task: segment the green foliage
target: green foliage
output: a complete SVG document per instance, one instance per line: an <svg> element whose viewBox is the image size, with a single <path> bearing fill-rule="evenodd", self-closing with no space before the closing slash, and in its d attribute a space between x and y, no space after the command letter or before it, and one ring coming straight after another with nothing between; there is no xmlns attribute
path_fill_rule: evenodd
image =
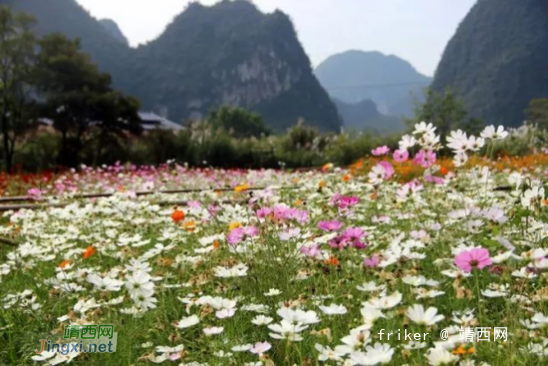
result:
<svg viewBox="0 0 548 366"><path fill-rule="evenodd" d="M452 90L447 90L442 93L437 93L431 88L427 91L425 103L416 107L414 119L407 120L408 125L413 125L418 122L425 121L431 122L437 127L437 131L444 137L451 130L461 129L469 133L476 134L481 131L483 126L480 120L473 118L469 118L465 107L463 103L455 94Z"/></svg>
<svg viewBox="0 0 548 366"><path fill-rule="evenodd" d="M548 80L545 70L548 63L548 2L544 0L521 0L518 7L515 0L483 0L477 2L460 25L455 35L447 46L442 59L438 67L432 87L436 92L441 93L447 89L453 90L459 97L463 98L464 104L471 117L479 118L487 124L502 125L509 127L516 127L521 125L524 119L524 111L532 98L548 98Z"/></svg>
<svg viewBox="0 0 548 366"><path fill-rule="evenodd" d="M5 161L5 167L7 171L11 170L16 143L26 128L29 116L33 111L29 85L31 80L32 66L34 54L35 40L30 28L35 19L27 14L13 11L10 7L0 4L0 125L2 136L2 154Z"/></svg>
<svg viewBox="0 0 548 366"><path fill-rule="evenodd" d="M548 98L542 98L540 99L532 99L528 107L525 112L527 122L534 124L543 129L548 130Z"/></svg>
<svg viewBox="0 0 548 366"><path fill-rule="evenodd" d="M257 113L251 112L243 108L223 106L218 109L212 110L207 119L210 124L215 128L228 133L233 136L238 138L257 137L270 134L270 130L266 126L261 116Z"/></svg>
<svg viewBox="0 0 548 366"><path fill-rule="evenodd" d="M103 150L108 144L119 145L116 136L122 136L122 131L140 132L138 113L139 103L135 98L125 96L119 92L112 90L110 75L100 72L89 56L81 51L79 40L71 40L60 34L53 34L44 37L39 41L40 51L37 56L37 60L34 72L37 89L45 101L42 106L42 116L52 119L55 127L61 134L62 142L58 157L59 163L65 166L76 166L79 162L81 152L87 144L97 139L95 153L96 159L103 154Z"/></svg>

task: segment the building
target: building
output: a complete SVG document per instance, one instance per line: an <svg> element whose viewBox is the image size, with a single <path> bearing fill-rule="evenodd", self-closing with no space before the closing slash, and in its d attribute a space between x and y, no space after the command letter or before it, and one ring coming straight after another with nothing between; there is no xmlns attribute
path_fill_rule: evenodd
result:
<svg viewBox="0 0 548 366"><path fill-rule="evenodd" d="M149 131L157 129L167 130L171 130L176 132L186 129L181 125L176 123L158 115L152 112L139 112L139 116L142 121L141 123L144 131Z"/></svg>

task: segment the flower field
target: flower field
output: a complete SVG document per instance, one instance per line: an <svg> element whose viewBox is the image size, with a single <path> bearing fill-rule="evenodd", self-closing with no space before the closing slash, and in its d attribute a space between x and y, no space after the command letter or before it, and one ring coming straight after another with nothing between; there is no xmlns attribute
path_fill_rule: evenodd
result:
<svg viewBox="0 0 548 366"><path fill-rule="evenodd" d="M51 174L5 177L2 182L3 197L23 195L32 208L6 211L2 218L0 252L0 365L102 365L382 365L540 365L548 363L548 284L546 274L548 225L544 181L548 172L548 158L542 153L522 158L489 158L494 145L507 136L502 128L487 127L477 138L454 130L443 143L453 153L451 158L439 159L440 139L432 125L420 123L412 134L403 137L396 152L382 146L370 152L373 156L344 169L328 165L313 171L190 170L173 162L159 167L114 166ZM66 326L112 324L117 335L117 352L109 354L51 351L37 354L42 339L69 344L77 341L64 337ZM99 197L81 197L86 193L103 193ZM422 336L407 338L408 332Z"/></svg>

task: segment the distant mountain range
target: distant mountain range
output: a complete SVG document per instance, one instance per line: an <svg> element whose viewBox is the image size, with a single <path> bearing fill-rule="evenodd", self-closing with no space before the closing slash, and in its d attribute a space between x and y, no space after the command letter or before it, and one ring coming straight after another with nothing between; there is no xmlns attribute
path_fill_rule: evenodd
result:
<svg viewBox="0 0 548 366"><path fill-rule="evenodd" d="M222 1L210 8L195 2L189 4L184 12L178 15L159 38L135 49L128 47L125 37L113 21L99 22L73 0L0 0L0 2L34 15L39 20L35 30L40 34L60 32L70 37L80 37L83 48L102 69L112 75L116 87L140 99L144 109L153 110L178 122L203 118L210 109L223 105L241 106L261 113L269 125L280 132L296 123L300 118L324 131L339 131L343 124L335 106L312 72L310 61L298 40L292 23L288 16L279 11L269 14L263 14L247 0Z"/></svg>
<svg viewBox="0 0 548 366"><path fill-rule="evenodd" d="M432 88L436 91L441 92L449 88L462 98L471 117L479 118L487 124L502 124L506 126L517 126L523 123L525 109L532 98L548 98L548 0L478 0L459 27L456 33L447 46L436 73Z"/></svg>
<svg viewBox="0 0 548 366"><path fill-rule="evenodd" d="M331 56L315 68L315 73L322 85L332 97L348 103L358 103L364 100L372 100L376 104L379 111L385 115L402 116L413 116L415 101L423 101L424 91L430 84L432 79L417 72L409 62L392 55L385 55L379 52L367 52L353 50Z"/></svg>
<svg viewBox="0 0 548 366"><path fill-rule="evenodd" d="M101 19L103 20L99 20L99 22L110 35L122 43L127 46L129 46L129 42L119 27L117 23L110 19Z"/></svg>
<svg viewBox="0 0 548 366"><path fill-rule="evenodd" d="M344 123L345 130L354 131L363 131L384 134L401 131L405 128L401 118L393 116L388 116L384 115L379 112L375 103L369 99L363 100L357 103L347 103L334 98L332 98Z"/></svg>

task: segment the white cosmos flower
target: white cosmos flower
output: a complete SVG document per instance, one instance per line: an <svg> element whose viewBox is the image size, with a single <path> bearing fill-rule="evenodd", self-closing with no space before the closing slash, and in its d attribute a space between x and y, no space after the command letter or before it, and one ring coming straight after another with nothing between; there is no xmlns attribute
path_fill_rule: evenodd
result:
<svg viewBox="0 0 548 366"><path fill-rule="evenodd" d="M319 307L322 311L324 314L331 315L342 315L347 313L347 308L342 305L332 304L328 306L326 306L320 305Z"/></svg>
<svg viewBox="0 0 548 366"><path fill-rule="evenodd" d="M508 136L508 132L504 130L504 126L501 125L500 124L496 130L494 125L489 125L491 126L486 126L479 136L483 137L485 139L502 140Z"/></svg>
<svg viewBox="0 0 548 366"><path fill-rule="evenodd" d="M335 351L329 347L316 343L315 345L315 349L320 353L318 356L318 360L321 362L329 361L330 360L337 361L341 361L344 354L341 354Z"/></svg>
<svg viewBox="0 0 548 366"><path fill-rule="evenodd" d="M414 136L408 135L403 135L400 140L399 143L399 149L402 150L406 151L410 148L416 145L417 142Z"/></svg>
<svg viewBox="0 0 548 366"><path fill-rule="evenodd" d="M300 324L295 324L290 321L283 319L280 324L272 324L267 327L273 332L269 334L272 338L279 339L286 339L290 341L300 341L304 338L299 334L304 330L307 329L308 326Z"/></svg>
<svg viewBox="0 0 548 366"><path fill-rule="evenodd" d="M271 288L268 292L264 293L264 295L269 297L274 296L280 295L282 293L281 291L277 289Z"/></svg>
<svg viewBox="0 0 548 366"><path fill-rule="evenodd" d="M154 292L154 283L152 282L152 278L149 273L139 270L126 277L125 286L129 292L132 298L141 295L147 296L151 296Z"/></svg>
<svg viewBox="0 0 548 366"><path fill-rule="evenodd" d="M386 364L390 362L394 353L394 349L387 344L376 343L373 348L372 346L366 346L366 353L358 351L350 353L350 358L354 365L361 365L366 366L382 364Z"/></svg>
<svg viewBox="0 0 548 366"><path fill-rule="evenodd" d="M94 285L95 289L102 291L120 291L122 286L124 282L119 280L113 279L109 277L102 277L94 273L88 275L87 280Z"/></svg>
<svg viewBox="0 0 548 366"><path fill-rule="evenodd" d="M402 300L402 294L397 291L388 296L384 296L380 298L375 298L371 299L368 303L373 306L380 309L389 309L394 307L399 304Z"/></svg>
<svg viewBox="0 0 548 366"><path fill-rule="evenodd" d="M413 134L418 134L435 133L436 127L434 127L432 123L427 123L423 121L421 123L415 124Z"/></svg>
<svg viewBox="0 0 548 366"><path fill-rule="evenodd" d="M191 315L191 316L183 318L174 324L177 328L182 329L188 328L197 324L200 322L199 317L195 315Z"/></svg>
<svg viewBox="0 0 548 366"><path fill-rule="evenodd" d="M418 324L430 326L435 324L440 321L444 319L444 315L437 315L438 310L434 307L430 307L425 311L424 307L420 304L416 304L412 307L408 308L407 315L412 321Z"/></svg>
<svg viewBox="0 0 548 366"><path fill-rule="evenodd" d="M211 327L209 328L204 328L203 331L206 336L216 335L221 333L225 330L224 329L223 327Z"/></svg>
<svg viewBox="0 0 548 366"><path fill-rule="evenodd" d="M283 319L293 323L308 324L314 324L320 322L316 312L312 311L304 311L300 309L295 310L285 307L278 310L277 313Z"/></svg>
<svg viewBox="0 0 548 366"><path fill-rule="evenodd" d="M262 315L257 315L252 321L253 324L258 325L266 325L270 324L273 320L273 318Z"/></svg>
<svg viewBox="0 0 548 366"><path fill-rule="evenodd" d="M437 348L432 348L428 350L426 357L429 363L429 365L433 366L450 365L454 363L459 360L458 356L454 355L446 349L435 347Z"/></svg>

